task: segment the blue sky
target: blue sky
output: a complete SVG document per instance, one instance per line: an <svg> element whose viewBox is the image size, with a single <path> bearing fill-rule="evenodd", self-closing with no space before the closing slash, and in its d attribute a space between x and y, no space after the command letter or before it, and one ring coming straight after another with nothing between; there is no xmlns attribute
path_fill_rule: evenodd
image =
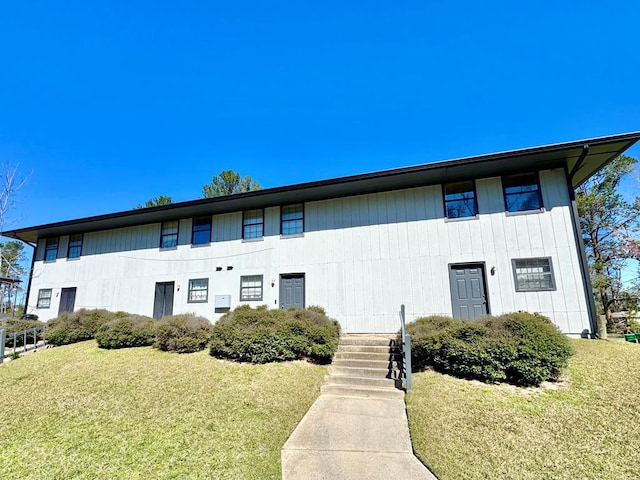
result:
<svg viewBox="0 0 640 480"><path fill-rule="evenodd" d="M16 164L30 177L14 215L18 227L125 210L163 193L181 201L200 197L201 185L226 168L251 176L268 187L505 150L640 130L639 45L637 29L640 7L637 1L579 2L434 2L422 1L386 2L270 2L54 1L1 2L0 13L0 161ZM640 156L637 146L630 154Z"/></svg>

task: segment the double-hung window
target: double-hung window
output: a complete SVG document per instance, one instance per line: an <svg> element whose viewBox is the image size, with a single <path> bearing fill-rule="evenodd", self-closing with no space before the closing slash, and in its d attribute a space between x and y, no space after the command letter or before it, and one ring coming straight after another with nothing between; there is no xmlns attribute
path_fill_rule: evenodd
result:
<svg viewBox="0 0 640 480"><path fill-rule="evenodd" d="M211 239L212 219L211 217L202 217L193 219L192 234L192 245L201 245L210 243Z"/></svg>
<svg viewBox="0 0 640 480"><path fill-rule="evenodd" d="M473 180L444 184L444 196L445 214L447 218L453 219L458 218L475 217L478 212L475 189L475 185Z"/></svg>
<svg viewBox="0 0 640 480"><path fill-rule="evenodd" d="M71 259L75 258L79 258L81 255L83 239L83 234L77 234L69 236L69 243L68 247L67 258Z"/></svg>
<svg viewBox="0 0 640 480"><path fill-rule="evenodd" d="M179 223L176 219L175 221L163 222L161 226L161 231L160 248L172 248L177 246L178 242L178 227Z"/></svg>
<svg viewBox="0 0 640 480"><path fill-rule="evenodd" d="M302 234L304 230L304 208L303 204L294 204L296 205L281 206L281 235L285 236Z"/></svg>
<svg viewBox="0 0 640 480"><path fill-rule="evenodd" d="M556 290L551 258L547 257L539 258L513 259L512 262L516 291L521 292L544 291Z"/></svg>
<svg viewBox="0 0 640 480"><path fill-rule="evenodd" d="M539 181L537 172L536 173L521 174L502 177L502 181L505 203L505 207L508 212L519 212L526 211L539 210L543 207Z"/></svg>
<svg viewBox="0 0 640 480"><path fill-rule="evenodd" d="M59 241L58 237L53 238L48 238L46 241L45 252L45 256L44 261L55 261L57 258L58 249Z"/></svg>
<svg viewBox="0 0 640 480"><path fill-rule="evenodd" d="M52 289L40 289L38 293L37 306L37 308L50 308L52 293Z"/></svg>
<svg viewBox="0 0 640 480"><path fill-rule="evenodd" d="M251 276L241 276L240 301L262 301L263 295L263 275L253 275Z"/></svg>
<svg viewBox="0 0 640 480"><path fill-rule="evenodd" d="M193 279L189 280L188 303L206 303L208 300L208 278L204 278L202 279Z"/></svg>
<svg viewBox="0 0 640 480"><path fill-rule="evenodd" d="M254 210L248 210L243 212L243 225L242 236L243 240L263 238L264 222L264 209L256 209Z"/></svg>

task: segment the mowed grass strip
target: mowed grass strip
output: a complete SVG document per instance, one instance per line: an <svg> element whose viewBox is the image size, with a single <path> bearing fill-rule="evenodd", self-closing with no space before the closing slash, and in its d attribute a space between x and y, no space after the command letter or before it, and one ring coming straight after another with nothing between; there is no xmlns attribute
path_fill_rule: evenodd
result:
<svg viewBox="0 0 640 480"><path fill-rule="evenodd" d="M39 479L264 479L281 478L280 449L319 393L327 367L298 362L259 365L239 364L214 359L205 352L181 355L144 348L101 351L93 340L34 353L0 367L0 381L4 392L0 404L0 478Z"/></svg>
<svg viewBox="0 0 640 480"><path fill-rule="evenodd" d="M464 479L594 479L615 480L640 478L640 345L620 342L574 340L576 354L571 360L565 384L556 389L527 389L470 382L428 371L416 374L414 387L406 397L411 436L416 454L441 480Z"/></svg>

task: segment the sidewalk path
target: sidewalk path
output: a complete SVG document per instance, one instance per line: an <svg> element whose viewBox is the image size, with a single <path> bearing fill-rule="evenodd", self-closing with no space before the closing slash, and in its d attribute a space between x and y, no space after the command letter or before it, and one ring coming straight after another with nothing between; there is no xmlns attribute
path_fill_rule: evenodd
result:
<svg viewBox="0 0 640 480"><path fill-rule="evenodd" d="M317 399L283 447L281 456L283 480L427 480L436 480L435 476L413 455L405 407L404 399L366 398L324 394Z"/></svg>

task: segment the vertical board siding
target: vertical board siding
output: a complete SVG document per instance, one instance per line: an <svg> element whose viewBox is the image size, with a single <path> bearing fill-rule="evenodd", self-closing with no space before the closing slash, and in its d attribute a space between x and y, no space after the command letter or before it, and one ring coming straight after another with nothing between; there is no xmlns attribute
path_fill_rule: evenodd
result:
<svg viewBox="0 0 640 480"><path fill-rule="evenodd" d="M242 211L212 216L212 241L208 246L191 246L192 218L180 220L179 247L162 251L159 247L160 223L85 234L81 259L43 263L45 240L39 239L28 310L47 320L57 315L60 288L77 287L76 308L103 308L152 315L155 282L175 281L174 312L194 312L215 321L221 314L213 311L214 295L231 295L233 308L239 304L241 275L263 275L263 301L246 303L278 308L280 274L305 273L305 305L321 305L349 332L395 332L399 329L398 311L401 304L406 304L408 320L431 314L452 315L449 275L450 264L485 263L487 297L492 315L523 309L548 315L566 333L579 333L589 328L586 301L583 295L577 250L572 231L564 170L540 171L544 209L541 213L505 214L501 182L499 176L475 180L479 213L476 218L456 220L445 219L441 185L305 203L305 231L301 236L287 237L280 236L280 207L264 209L264 237L255 241L242 241ZM516 292L511 262L512 258L551 257L557 290L549 292ZM189 278L209 278L208 303L187 303ZM50 309L35 309L38 289L54 289ZM59 257L65 257L67 236L61 237Z"/></svg>

